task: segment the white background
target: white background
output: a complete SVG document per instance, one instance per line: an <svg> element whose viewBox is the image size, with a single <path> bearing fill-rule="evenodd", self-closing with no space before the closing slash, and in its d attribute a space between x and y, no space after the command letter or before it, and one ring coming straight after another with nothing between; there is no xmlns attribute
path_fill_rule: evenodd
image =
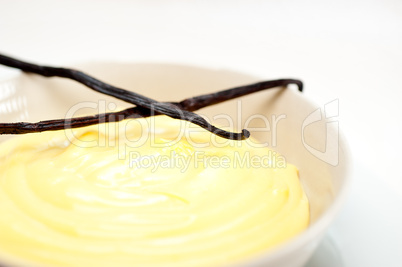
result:
<svg viewBox="0 0 402 267"><path fill-rule="evenodd" d="M320 105L339 98L340 126L348 141L354 158L354 169L352 187L348 201L323 242L307 266L312 267L339 267L402 266L402 80L402 1L395 0L363 1L194 1L161 0L139 1L30 1L0 0L0 52L43 64L58 65L94 60L99 61L159 62L180 63L245 72L267 79L286 77L301 78L305 83L305 95ZM6 71L0 68L0 78Z"/></svg>

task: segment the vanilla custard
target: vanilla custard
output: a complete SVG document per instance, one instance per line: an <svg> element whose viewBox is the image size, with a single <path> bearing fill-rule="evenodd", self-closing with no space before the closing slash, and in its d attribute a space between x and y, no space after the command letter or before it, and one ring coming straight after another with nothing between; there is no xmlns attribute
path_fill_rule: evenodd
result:
<svg viewBox="0 0 402 267"><path fill-rule="evenodd" d="M231 141L223 139L189 123L160 116L149 119L128 120L118 123L103 124L77 129L19 136L0 145L0 254L25 260L35 266L114 267L145 266L220 266L241 261L267 250L296 235L309 225L309 204L298 177L298 170L281 156L265 147L259 146L252 141Z"/></svg>

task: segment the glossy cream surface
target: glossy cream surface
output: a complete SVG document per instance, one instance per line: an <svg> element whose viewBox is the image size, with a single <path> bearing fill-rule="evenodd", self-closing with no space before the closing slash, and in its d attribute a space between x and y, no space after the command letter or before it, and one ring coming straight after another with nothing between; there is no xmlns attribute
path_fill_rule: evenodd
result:
<svg viewBox="0 0 402 267"><path fill-rule="evenodd" d="M0 145L0 252L16 258L22 258L39 265L54 266L108 266L220 266L240 261L264 251L292 237L307 227L309 222L309 204L299 180L297 167L285 162L283 157L265 147L258 147L252 140L239 142L222 139L186 122L160 116L149 119L141 119L105 124L70 130L27 135L16 137Z"/></svg>

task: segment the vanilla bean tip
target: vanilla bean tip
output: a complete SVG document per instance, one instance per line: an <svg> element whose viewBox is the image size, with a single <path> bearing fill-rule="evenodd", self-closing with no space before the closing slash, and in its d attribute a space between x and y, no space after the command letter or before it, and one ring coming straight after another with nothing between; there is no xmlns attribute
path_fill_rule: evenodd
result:
<svg viewBox="0 0 402 267"><path fill-rule="evenodd" d="M242 131L242 136L243 136L242 140L248 139L250 136L250 132L248 130L244 129Z"/></svg>

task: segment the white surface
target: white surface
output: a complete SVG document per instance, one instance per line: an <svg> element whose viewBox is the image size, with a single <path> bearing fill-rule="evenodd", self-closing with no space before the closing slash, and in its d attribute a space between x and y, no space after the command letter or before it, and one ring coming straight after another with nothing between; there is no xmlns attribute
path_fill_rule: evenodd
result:
<svg viewBox="0 0 402 267"><path fill-rule="evenodd" d="M55 65L62 65L72 62L93 60L173 62L241 71L267 78L296 77L305 81L305 95L322 105L339 98L340 127L349 141L355 160L354 179L348 202L319 249L307 265L308 267L329 266L339 267L402 266L402 212L402 172L400 166L400 152L402 148L401 105L402 87L400 79L402 72L402 2L397 0L369 1L196 1L81 1L18 1L0 0L0 51L26 60Z"/></svg>

